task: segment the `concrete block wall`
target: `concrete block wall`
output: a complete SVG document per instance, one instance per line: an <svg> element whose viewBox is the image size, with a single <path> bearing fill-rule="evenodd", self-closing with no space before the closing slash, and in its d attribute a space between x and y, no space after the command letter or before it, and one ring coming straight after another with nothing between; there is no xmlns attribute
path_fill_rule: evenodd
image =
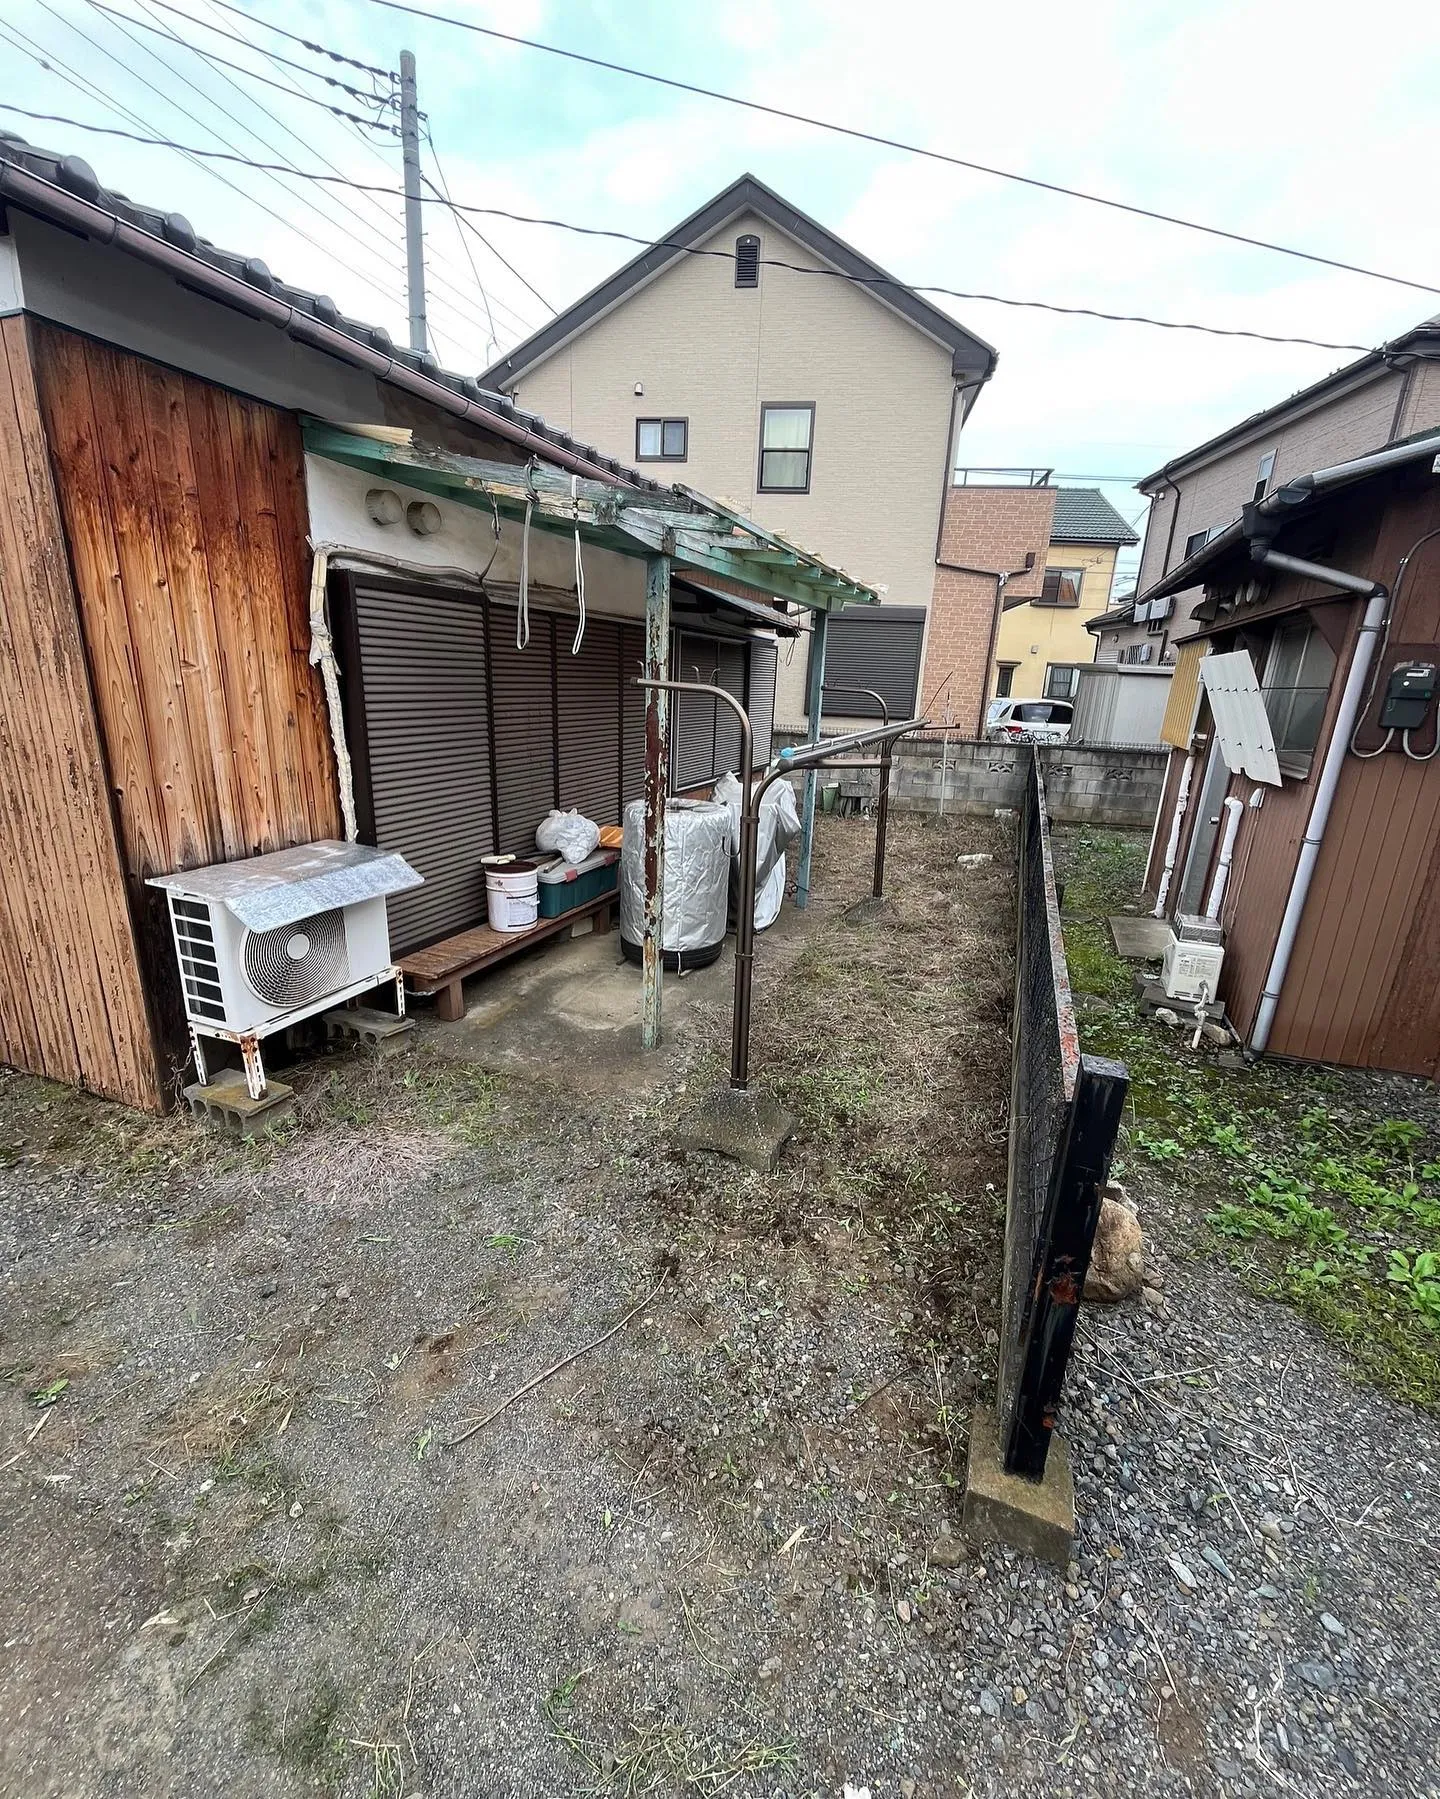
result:
<svg viewBox="0 0 1440 1799"><path fill-rule="evenodd" d="M1087 823L1150 831L1163 791L1168 751L1150 748L1035 746L1045 771L1047 797L1052 818L1062 823ZM905 744L895 758L891 804L898 810L938 814L943 789L945 811L989 816L998 808L1018 808L1023 798L1028 765L1027 747L953 739L947 747L939 740L925 739ZM843 794L872 799L878 794L878 771L858 769L850 773L841 768L820 773L822 783L839 783Z"/></svg>

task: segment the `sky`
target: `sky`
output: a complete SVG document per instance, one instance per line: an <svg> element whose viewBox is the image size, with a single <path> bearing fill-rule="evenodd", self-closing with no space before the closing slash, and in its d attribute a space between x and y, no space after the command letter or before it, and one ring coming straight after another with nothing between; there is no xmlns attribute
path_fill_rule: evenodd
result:
<svg viewBox="0 0 1440 1799"><path fill-rule="evenodd" d="M359 0L0 0L0 102L397 189L401 157L393 132L332 117L316 98L370 119L381 109L319 80L319 71L369 94L381 83L265 29L264 21L387 71L411 48L429 137L422 161L457 201L655 238L747 169L908 283L1370 346L1439 311L1440 295L1263 251L587 67ZM996 166L1440 287L1440 211L1424 197L1440 155L1440 33L1424 0L1215 3L955 6L954 0L741 0L702 9L649 0L418 0L424 8ZM1352 359L1357 352L1245 341L930 296L999 351L999 366L960 440L962 464L1049 467L1070 484L1098 484L1131 522L1144 522L1134 480L1188 447ZM107 186L186 215L205 238L264 259L280 278L330 294L347 314L407 335L398 201L256 172L0 111L0 126L47 148L84 155ZM426 241L434 347L446 366L475 373L634 254L635 245L496 218L475 219L488 245L430 206ZM241 66L223 71L189 45Z"/></svg>

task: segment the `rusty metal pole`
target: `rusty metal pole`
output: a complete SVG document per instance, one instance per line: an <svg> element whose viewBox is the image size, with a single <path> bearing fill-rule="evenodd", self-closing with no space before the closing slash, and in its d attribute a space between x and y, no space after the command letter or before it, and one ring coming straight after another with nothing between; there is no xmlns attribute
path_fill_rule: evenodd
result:
<svg viewBox="0 0 1440 1799"><path fill-rule="evenodd" d="M876 899L883 897L889 794L893 740L887 738L883 741L880 754L880 776L877 815L877 829L872 892ZM849 695L871 699L879 706L883 725L888 728L890 717L887 703L881 694L875 690L825 683L821 692Z"/></svg>
<svg viewBox="0 0 1440 1799"><path fill-rule="evenodd" d="M647 699L645 721L644 820L644 897L642 957L642 1047L649 1052L658 1047L661 1036L663 957L662 945L665 821L669 756L669 701L665 687L656 684L668 681L670 636L670 557L664 553L646 559L646 663Z"/></svg>
<svg viewBox="0 0 1440 1799"><path fill-rule="evenodd" d="M819 742L822 722L824 675L828 612L821 609L814 614L811 632L811 647L808 677L808 745L813 746ZM806 771L803 791L801 836L797 861L797 877L794 903L797 909L804 909L808 902L816 800L816 777L813 768Z"/></svg>

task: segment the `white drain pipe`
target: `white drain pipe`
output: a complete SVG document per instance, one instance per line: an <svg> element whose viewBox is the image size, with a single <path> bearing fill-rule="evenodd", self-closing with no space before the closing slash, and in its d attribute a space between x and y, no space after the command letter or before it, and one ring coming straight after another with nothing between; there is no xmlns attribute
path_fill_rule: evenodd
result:
<svg viewBox="0 0 1440 1799"><path fill-rule="evenodd" d="M1385 587L1356 576L1269 551L1263 559L1268 565L1301 575L1321 579L1347 590L1369 596L1325 754L1295 871L1250 1038L1250 1049L1259 1054L1266 1048L1293 951L1343 765L1364 702L1376 641L1386 624L1390 595Z"/></svg>
<svg viewBox="0 0 1440 1799"><path fill-rule="evenodd" d="M1230 795L1222 803L1227 814L1216 868L1206 906L1204 917L1218 922L1232 862L1235 841L1245 806L1239 798Z"/></svg>
<svg viewBox="0 0 1440 1799"><path fill-rule="evenodd" d="M1165 855L1165 863L1152 916L1159 918L1164 916L1177 855L1183 818L1187 807L1196 757L1193 751L1187 757L1182 770Z"/></svg>

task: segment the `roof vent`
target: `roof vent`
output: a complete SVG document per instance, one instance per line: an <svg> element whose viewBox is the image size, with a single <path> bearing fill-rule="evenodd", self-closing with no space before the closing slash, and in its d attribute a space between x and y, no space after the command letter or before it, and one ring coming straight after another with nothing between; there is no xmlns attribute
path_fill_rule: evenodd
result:
<svg viewBox="0 0 1440 1799"><path fill-rule="evenodd" d="M737 237L735 245L735 269L734 284L737 288L748 287L758 287L759 277L760 237L748 234Z"/></svg>
<svg viewBox="0 0 1440 1799"><path fill-rule="evenodd" d="M267 293L274 289L275 279L265 263L260 258L246 258L242 265L243 276L246 281Z"/></svg>
<svg viewBox="0 0 1440 1799"><path fill-rule="evenodd" d="M93 202L98 199L102 191L98 178L89 164L80 157L67 155L59 160L56 166L56 179L59 184L83 199Z"/></svg>
<svg viewBox="0 0 1440 1799"><path fill-rule="evenodd" d="M198 241L195 231L186 218L178 213L172 212L164 215L162 219L162 234L167 242L191 254L196 250Z"/></svg>

